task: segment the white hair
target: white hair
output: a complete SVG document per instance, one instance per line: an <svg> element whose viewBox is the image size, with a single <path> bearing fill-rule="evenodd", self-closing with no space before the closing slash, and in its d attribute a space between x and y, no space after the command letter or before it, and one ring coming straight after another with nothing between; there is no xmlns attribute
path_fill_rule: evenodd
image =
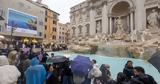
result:
<svg viewBox="0 0 160 84"><path fill-rule="evenodd" d="M7 65L9 65L9 62L6 56L0 56L0 66Z"/></svg>

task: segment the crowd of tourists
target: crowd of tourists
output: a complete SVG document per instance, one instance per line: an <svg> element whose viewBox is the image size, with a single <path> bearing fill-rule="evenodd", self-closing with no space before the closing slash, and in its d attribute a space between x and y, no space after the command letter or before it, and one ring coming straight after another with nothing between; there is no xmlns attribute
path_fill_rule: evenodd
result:
<svg viewBox="0 0 160 84"><path fill-rule="evenodd" d="M0 56L0 84L157 84L153 77L150 75L146 74L144 68L140 66L133 67L133 62L129 60L124 67L124 69L123 71L118 73L117 76L116 80L113 79L110 70L110 66L107 64L103 64L102 67L99 68L99 67L96 60L91 60L92 66L93 67L89 70L88 71L87 75L79 75L75 74L72 70L72 66L71 68L70 65L72 61L68 60L67 62L67 60L62 63L57 64L51 63L53 64L48 64L47 61L49 58L48 54L42 50L38 52L33 49L31 49L27 51L19 50L10 50L8 54L5 56ZM76 68L80 71L81 69L81 67ZM52 54L52 57L54 57L54 54Z"/></svg>

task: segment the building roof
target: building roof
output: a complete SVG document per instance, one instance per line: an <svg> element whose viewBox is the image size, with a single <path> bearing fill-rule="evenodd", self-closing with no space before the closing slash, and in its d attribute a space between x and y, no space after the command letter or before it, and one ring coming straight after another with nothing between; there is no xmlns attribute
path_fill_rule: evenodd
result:
<svg viewBox="0 0 160 84"><path fill-rule="evenodd" d="M54 13L58 15L60 15L60 14L52 10L47 7L43 6L40 7L42 7L53 12Z"/></svg>
<svg viewBox="0 0 160 84"><path fill-rule="evenodd" d="M48 6L44 4L32 1L33 0L25 0L29 2L42 8L44 8L53 12L58 15L60 15L60 14L48 8Z"/></svg>

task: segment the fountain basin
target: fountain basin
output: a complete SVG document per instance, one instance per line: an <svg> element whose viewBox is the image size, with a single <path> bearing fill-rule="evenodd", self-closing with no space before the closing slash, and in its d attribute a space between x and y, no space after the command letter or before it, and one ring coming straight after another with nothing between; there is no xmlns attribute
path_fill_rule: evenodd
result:
<svg viewBox="0 0 160 84"><path fill-rule="evenodd" d="M99 67L103 64L109 64L110 66L111 76L112 74L113 79L116 79L116 77L118 73L119 72L123 72L123 67L124 69L125 64L128 60L132 60L133 61L133 65L136 66L141 66L145 69L146 73L147 74L148 74L154 77L154 78L158 83L159 84L160 84L160 79L159 81L160 77L160 74L156 68L151 64L145 60L138 59L128 58L113 57L103 56L105 55L100 55L92 54L94 55L86 54L81 54L73 53L65 52L67 53L61 52L55 52L54 51L55 55L62 55L67 57L71 59L69 60L73 60L77 55L80 55L88 57L91 59L96 59L98 63ZM49 52L48 52L49 55L52 55L50 54L54 52Z"/></svg>

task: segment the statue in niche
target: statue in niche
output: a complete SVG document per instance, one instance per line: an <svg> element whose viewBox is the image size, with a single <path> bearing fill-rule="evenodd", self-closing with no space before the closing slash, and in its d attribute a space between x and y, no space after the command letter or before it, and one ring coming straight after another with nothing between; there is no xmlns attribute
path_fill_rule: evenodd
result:
<svg viewBox="0 0 160 84"><path fill-rule="evenodd" d="M129 39L128 35L126 34L124 30L122 21L121 17L117 17L119 18L115 19L115 28L117 28L116 34L115 32L113 36L115 40L125 40Z"/></svg>
<svg viewBox="0 0 160 84"><path fill-rule="evenodd" d="M155 8L154 10L153 8L152 13L149 14L147 18L148 24L149 24L148 28L152 30L151 32L153 33L157 32L159 23L160 17L158 13L159 12L156 12Z"/></svg>
<svg viewBox="0 0 160 84"><path fill-rule="evenodd" d="M90 14L87 10L86 12L85 16L86 15L85 19L87 19L84 21L89 21L90 17Z"/></svg>
<svg viewBox="0 0 160 84"><path fill-rule="evenodd" d="M83 20L82 19L82 14L80 10L79 15L79 22L80 24Z"/></svg>
<svg viewBox="0 0 160 84"><path fill-rule="evenodd" d="M75 24L76 23L75 16L76 15L72 15L71 18L72 23Z"/></svg>
<svg viewBox="0 0 160 84"><path fill-rule="evenodd" d="M115 21L115 25L117 29L116 34L119 35L123 34L124 33L123 24L121 18L122 17L118 17Z"/></svg>
<svg viewBox="0 0 160 84"><path fill-rule="evenodd" d="M101 22L102 21L97 21L96 24L96 31L97 33L101 33L101 27L102 29Z"/></svg>
<svg viewBox="0 0 160 84"><path fill-rule="evenodd" d="M99 7L97 8L96 9L96 16L98 16L102 15L102 9L103 8Z"/></svg>

